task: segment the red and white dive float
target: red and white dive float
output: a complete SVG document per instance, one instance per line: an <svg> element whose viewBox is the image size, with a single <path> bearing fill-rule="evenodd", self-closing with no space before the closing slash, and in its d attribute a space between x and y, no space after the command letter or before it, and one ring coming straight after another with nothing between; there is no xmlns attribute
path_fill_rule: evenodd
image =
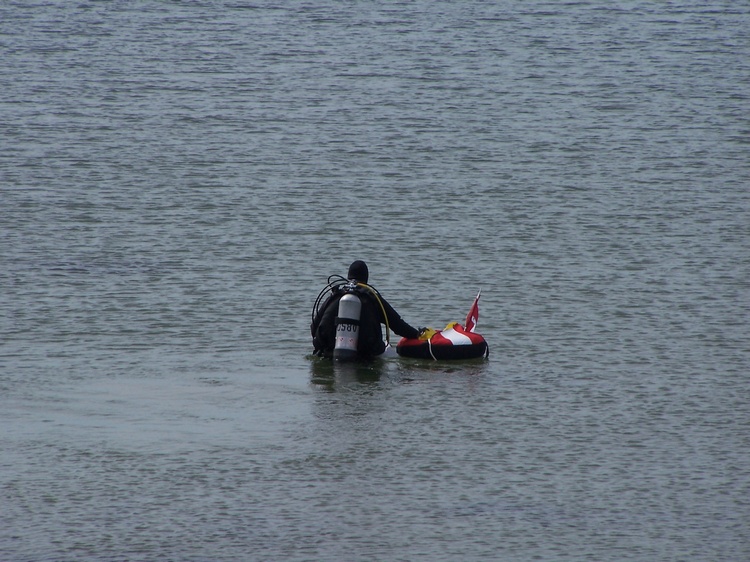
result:
<svg viewBox="0 0 750 562"><path fill-rule="evenodd" d="M396 350L399 356L413 358L440 360L461 360L488 357L489 353L488 344L482 336L474 331L478 320L478 302L482 291L476 297L466 318L465 327L455 322L451 323L442 330L426 329L419 338L402 338L397 345Z"/></svg>

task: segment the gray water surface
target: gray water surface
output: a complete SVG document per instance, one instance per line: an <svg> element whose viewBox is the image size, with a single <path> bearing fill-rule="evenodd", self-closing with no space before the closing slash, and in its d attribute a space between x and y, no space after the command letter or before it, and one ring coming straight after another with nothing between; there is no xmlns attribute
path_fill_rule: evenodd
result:
<svg viewBox="0 0 750 562"><path fill-rule="evenodd" d="M4 560L641 560L740 561L750 559L750 99L750 7L744 2L393 2L383 3L147 2L5 2L0 7L0 488L0 557ZM393 359L360 366L338 366L310 358L309 310L329 274L343 274L354 258L368 261L372 282L411 325L439 327L464 318L478 289L482 290L478 330L490 344L489 361L441 364Z"/></svg>

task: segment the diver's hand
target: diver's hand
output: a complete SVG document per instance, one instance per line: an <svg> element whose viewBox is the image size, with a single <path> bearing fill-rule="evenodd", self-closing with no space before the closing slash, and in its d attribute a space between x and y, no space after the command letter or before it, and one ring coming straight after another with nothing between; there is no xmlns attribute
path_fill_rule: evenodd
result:
<svg viewBox="0 0 750 562"><path fill-rule="evenodd" d="M429 340L436 334L436 330L432 328L428 327L419 327L419 334L418 339L425 341Z"/></svg>

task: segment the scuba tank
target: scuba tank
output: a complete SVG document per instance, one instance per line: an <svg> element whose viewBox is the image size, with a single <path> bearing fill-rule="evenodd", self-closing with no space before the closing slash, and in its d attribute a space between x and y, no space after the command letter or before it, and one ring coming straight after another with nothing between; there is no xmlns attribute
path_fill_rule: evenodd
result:
<svg viewBox="0 0 750 562"><path fill-rule="evenodd" d="M360 322L361 304L360 298L355 294L349 292L341 297L338 304L338 313L335 321L336 327L333 355L334 360L339 360L343 361L355 359L357 355Z"/></svg>

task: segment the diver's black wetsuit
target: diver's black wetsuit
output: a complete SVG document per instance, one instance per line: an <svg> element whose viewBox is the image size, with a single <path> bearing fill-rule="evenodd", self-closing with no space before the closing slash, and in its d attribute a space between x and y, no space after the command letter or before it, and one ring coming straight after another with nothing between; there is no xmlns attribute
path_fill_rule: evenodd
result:
<svg viewBox="0 0 750 562"><path fill-rule="evenodd" d="M386 324L386 316L389 328L398 335L409 338L415 338L419 336L419 330L406 323L387 301L380 296L376 296L366 288L357 286L352 292L361 299L360 327L358 342L358 356L365 358L382 354L385 349L381 324ZM342 296L348 292L344 287L337 287L320 308L311 325L311 332L316 355L331 356L334 348L336 327L335 322L338 311L338 303Z"/></svg>

